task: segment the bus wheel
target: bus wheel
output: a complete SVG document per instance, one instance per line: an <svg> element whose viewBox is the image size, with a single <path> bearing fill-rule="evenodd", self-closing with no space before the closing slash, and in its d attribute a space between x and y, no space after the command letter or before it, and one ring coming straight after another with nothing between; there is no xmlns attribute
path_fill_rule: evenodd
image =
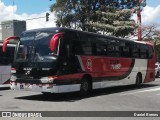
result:
<svg viewBox="0 0 160 120"><path fill-rule="evenodd" d="M141 74L137 74L136 80L136 84L134 85L139 86L140 86L140 85L142 81L142 79Z"/></svg>
<svg viewBox="0 0 160 120"><path fill-rule="evenodd" d="M46 97L48 97L52 95L52 93L44 92L42 92L42 95Z"/></svg>
<svg viewBox="0 0 160 120"><path fill-rule="evenodd" d="M156 77L157 79L159 76L159 72L157 72Z"/></svg>
<svg viewBox="0 0 160 120"><path fill-rule="evenodd" d="M91 86L91 82L89 78L87 77L85 78L83 78L81 82L80 90L80 94L83 96L84 96L88 95L91 91L92 87Z"/></svg>

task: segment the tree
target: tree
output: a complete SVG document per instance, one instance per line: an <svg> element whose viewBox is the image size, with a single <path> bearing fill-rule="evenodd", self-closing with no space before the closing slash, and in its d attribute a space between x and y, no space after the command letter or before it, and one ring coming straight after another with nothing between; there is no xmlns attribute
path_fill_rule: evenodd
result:
<svg viewBox="0 0 160 120"><path fill-rule="evenodd" d="M115 9L111 9L105 6L103 9L99 9L95 14L95 18L94 18L91 20L86 24L89 29L89 31L94 31L99 32L97 31L102 32L103 30L103 34L108 34L116 36L120 36L124 37L129 34L133 32L136 27L136 25L134 21L132 20L130 20L131 14L132 16L133 11L129 9L124 9L120 10Z"/></svg>
<svg viewBox="0 0 160 120"><path fill-rule="evenodd" d="M151 25L142 26L142 40L148 41L152 41L156 39L159 39L160 37L160 30L157 28L160 27L160 25L156 24L149 24Z"/></svg>
<svg viewBox="0 0 160 120"><path fill-rule="evenodd" d="M160 39L160 31L159 27L160 29L160 24L152 23L154 24L145 25L141 26L142 40L142 41L146 41L153 42L157 39ZM132 36L129 37L132 38L136 36L137 36L137 31L135 31Z"/></svg>
<svg viewBox="0 0 160 120"><path fill-rule="evenodd" d="M68 1L70 0L56 0L56 3L52 4L50 8L51 13L52 12L55 12L56 17L57 16L56 24L58 27L62 27L60 26L65 27L71 27L71 23L73 18L72 13L72 5L71 7L69 3L68 5Z"/></svg>
<svg viewBox="0 0 160 120"><path fill-rule="evenodd" d="M56 22L58 27L68 27L78 29L80 29L84 31L99 32L104 34L106 33L110 33L111 35L120 36L124 36L130 33L134 30L136 26L135 24L130 18L135 10L134 9L138 4L139 6L139 0L55 0L57 1L53 4L52 4L50 8L51 12L55 12L57 18Z"/></svg>
<svg viewBox="0 0 160 120"><path fill-rule="evenodd" d="M157 57L157 61L160 62L160 24L158 24L152 23L154 24L146 25L141 27L142 31L142 39L143 41L147 41L153 43L155 46L156 53ZM137 34L134 35L137 36Z"/></svg>

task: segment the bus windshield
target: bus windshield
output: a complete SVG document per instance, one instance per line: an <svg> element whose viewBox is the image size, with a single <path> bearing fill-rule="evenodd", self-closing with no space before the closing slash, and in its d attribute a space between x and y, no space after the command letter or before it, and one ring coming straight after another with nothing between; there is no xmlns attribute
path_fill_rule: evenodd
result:
<svg viewBox="0 0 160 120"><path fill-rule="evenodd" d="M41 60L45 58L50 56L57 55L57 50L53 51L50 50L50 41L52 37L55 34L52 32L30 32L26 33L23 33L20 38L20 40L18 44L16 58L16 60L21 60L34 59L32 58L39 60Z"/></svg>

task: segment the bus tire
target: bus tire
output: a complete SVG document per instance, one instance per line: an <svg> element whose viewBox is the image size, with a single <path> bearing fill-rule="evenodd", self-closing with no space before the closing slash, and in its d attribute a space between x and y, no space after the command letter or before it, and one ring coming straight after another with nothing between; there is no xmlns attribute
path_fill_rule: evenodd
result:
<svg viewBox="0 0 160 120"><path fill-rule="evenodd" d="M46 92L42 92L42 95L46 97L52 96L51 95L51 93Z"/></svg>
<svg viewBox="0 0 160 120"><path fill-rule="evenodd" d="M137 87L140 86L141 82L142 84L142 76L139 72L139 74L137 74L136 79L136 84L135 84Z"/></svg>
<svg viewBox="0 0 160 120"><path fill-rule="evenodd" d="M92 84L91 86L92 83L90 78L88 77L84 77L81 81L80 91L80 95L83 96L89 95L89 93L90 93L92 89Z"/></svg>
<svg viewBox="0 0 160 120"><path fill-rule="evenodd" d="M157 79L159 76L159 72L157 72L156 77Z"/></svg>

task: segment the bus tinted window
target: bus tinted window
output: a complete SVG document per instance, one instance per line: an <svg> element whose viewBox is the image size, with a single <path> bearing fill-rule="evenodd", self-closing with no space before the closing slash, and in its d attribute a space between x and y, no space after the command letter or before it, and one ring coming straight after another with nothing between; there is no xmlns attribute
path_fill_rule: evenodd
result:
<svg viewBox="0 0 160 120"><path fill-rule="evenodd" d="M107 55L107 45L102 43L96 43L96 55L100 55L104 56Z"/></svg>
<svg viewBox="0 0 160 120"><path fill-rule="evenodd" d="M85 55L93 55L92 52L93 52L92 47L91 39L88 38L90 37L85 34L79 33L79 37L74 38L76 37L72 35L70 36L72 36L70 40L72 41L72 51L74 54Z"/></svg>
<svg viewBox="0 0 160 120"><path fill-rule="evenodd" d="M138 44L134 44L133 47L132 52L132 56L135 58L139 58L140 56L140 48Z"/></svg>
<svg viewBox="0 0 160 120"><path fill-rule="evenodd" d="M83 42L82 46L84 55L92 55L92 50L91 43L89 42Z"/></svg>
<svg viewBox="0 0 160 120"><path fill-rule="evenodd" d="M121 57L132 57L132 44L129 42L122 41L121 43L120 41L120 47Z"/></svg>
<svg viewBox="0 0 160 120"><path fill-rule="evenodd" d="M80 55L93 55L100 56L115 57L134 58L145 59L152 58L153 54L153 49L151 46L147 46L146 44L139 43L131 41L127 41L113 38L107 38L99 36L93 36L89 34L77 33L76 32L73 34L69 34L69 38L72 42L72 53Z"/></svg>
<svg viewBox="0 0 160 120"><path fill-rule="evenodd" d="M153 56L153 48L150 46L148 46L148 53L149 55L148 56L150 60Z"/></svg>
<svg viewBox="0 0 160 120"><path fill-rule="evenodd" d="M145 45L140 45L141 49L140 50L140 58L145 59L147 59L147 55L148 57L147 53L149 53L147 51L148 47Z"/></svg>
<svg viewBox="0 0 160 120"><path fill-rule="evenodd" d="M113 57L117 56L115 54L115 50L116 40L114 40L110 39L109 41L108 39L108 51L107 49L108 53L108 56Z"/></svg>
<svg viewBox="0 0 160 120"><path fill-rule="evenodd" d="M80 41L76 40L72 42L72 51L74 54L83 55L83 54L86 55L92 55L92 50L91 43L90 42L82 41Z"/></svg>
<svg viewBox="0 0 160 120"><path fill-rule="evenodd" d="M53 35L53 33L47 32L39 32L41 33L37 33L35 37L36 49L36 54L40 55L41 56L48 56L51 52L51 51L49 47L50 41ZM57 51L56 49L55 54Z"/></svg>

